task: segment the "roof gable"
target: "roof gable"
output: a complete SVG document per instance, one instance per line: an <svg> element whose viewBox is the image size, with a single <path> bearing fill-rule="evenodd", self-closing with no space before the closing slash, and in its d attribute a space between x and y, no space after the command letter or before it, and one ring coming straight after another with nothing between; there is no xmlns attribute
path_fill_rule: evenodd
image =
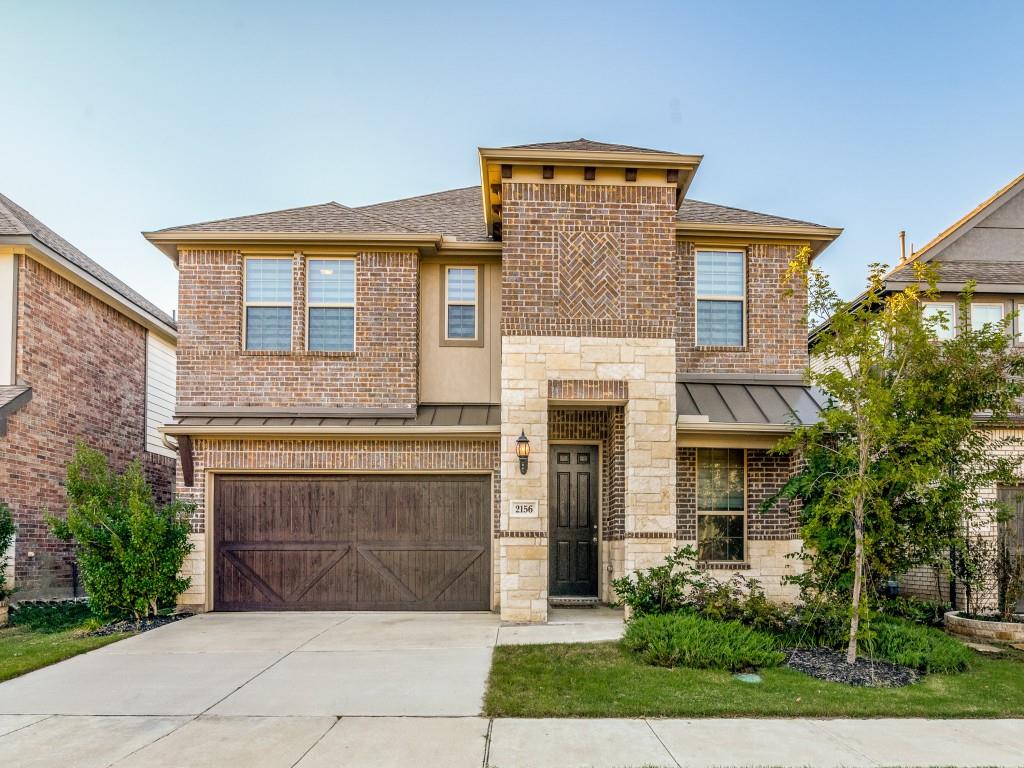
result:
<svg viewBox="0 0 1024 768"><path fill-rule="evenodd" d="M986 274L970 275L980 282L1004 282L999 276L1005 272L1005 266L995 271L985 268L985 263L991 263L988 258L972 258L967 249L961 248L959 253L955 252L956 246L971 234L989 230L980 235L978 239L987 241L987 247L978 248L981 252L993 253L993 249L1002 250L1020 246L1016 233L1024 224L1024 174L1021 174L934 238L922 248L900 263L887 275L887 279L898 282L915 279L913 264L930 262L937 259L947 264L940 272L940 280L961 273L969 267L953 268L952 264L957 261L974 266ZM1010 282L1021 283L1019 266L1016 274ZM949 263L939 257L944 254L949 257ZM1018 254L1017 264L1024 260L1024 256ZM994 259L1007 264L1009 260Z"/></svg>
<svg viewBox="0 0 1024 768"><path fill-rule="evenodd" d="M169 327L175 329L175 323L172 318L132 288L98 264L77 248L40 221L30 213L0 193L0 237L6 235L31 237L76 267L85 272L108 289Z"/></svg>

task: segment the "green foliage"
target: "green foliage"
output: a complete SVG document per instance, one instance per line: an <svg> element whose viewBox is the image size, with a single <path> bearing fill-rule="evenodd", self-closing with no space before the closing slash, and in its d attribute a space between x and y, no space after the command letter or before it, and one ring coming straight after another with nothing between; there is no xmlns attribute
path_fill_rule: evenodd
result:
<svg viewBox="0 0 1024 768"><path fill-rule="evenodd" d="M894 598L886 598L876 605L882 615L903 619L926 626L938 627L942 626L944 613L950 609L950 605L907 596L902 596Z"/></svg>
<svg viewBox="0 0 1024 768"><path fill-rule="evenodd" d="M6 584L6 569L8 565L7 553L15 535L16 527L11 513L7 505L0 501L0 602L7 599L11 593Z"/></svg>
<svg viewBox="0 0 1024 768"><path fill-rule="evenodd" d="M641 616L629 622L624 637L624 645L646 664L658 666L737 670L778 665L785 659L772 636L751 629L735 621L721 622L686 613Z"/></svg>
<svg viewBox="0 0 1024 768"><path fill-rule="evenodd" d="M51 633L60 632L77 627L94 617L87 602L67 600L65 601L44 601L22 602L12 606L9 616L9 623L13 626L22 626L39 633Z"/></svg>
<svg viewBox="0 0 1024 768"><path fill-rule="evenodd" d="M848 604L834 597L830 599L818 599L796 606L790 614L785 630L780 635L781 642L787 647L823 647L837 649L848 643L850 613Z"/></svg>
<svg viewBox="0 0 1024 768"><path fill-rule="evenodd" d="M779 633L786 628L787 612L785 608L769 600L758 581L735 575L723 582L699 568L696 548L689 546L675 549L666 559L665 563L613 581L613 587L621 603L627 605L635 616L668 614L686 610L706 618L724 621L738 621L757 630Z"/></svg>
<svg viewBox="0 0 1024 768"><path fill-rule="evenodd" d="M920 625L906 620L896 618L878 617L872 621L871 639L866 643L869 656L931 673L958 673L968 670L972 657L972 651L962 643L937 629Z"/></svg>
<svg viewBox="0 0 1024 768"><path fill-rule="evenodd" d="M663 614L678 611L686 605L686 596L694 581L702 576L696 565L697 551L692 545L675 549L662 566L658 566L613 580L612 586L620 601L632 610L634 615Z"/></svg>
<svg viewBox="0 0 1024 768"><path fill-rule="evenodd" d="M66 489L69 503L67 519L47 518L53 533L62 540L75 542L78 561L93 610L104 619L141 618L156 614L160 606L172 603L189 586L189 580L178 576L185 557L191 550L187 517L193 506L176 500L165 506L157 506L138 462L132 462L122 474L111 471L103 454L79 443L67 471Z"/></svg>
<svg viewBox="0 0 1024 768"><path fill-rule="evenodd" d="M1008 322L976 329L963 324L951 340L938 339L933 323L923 316L921 301L934 297L939 274L933 265L916 265L916 283L901 291L886 290L884 265L872 265L867 292L854 302L842 302L821 271L811 267L806 249L790 266L789 277L802 273L809 290L809 313L829 325L817 337L814 352L832 363L821 372L809 371L810 383L824 392L828 403L818 424L798 428L776 448L781 452L799 451L804 465L787 483L779 496L800 501L803 539L812 555L807 558L818 587L848 598L851 605L851 654L855 654L857 623L868 614L860 598L875 591L880 583L915 566L941 563L951 552L965 554L967 521L996 507L980 491L997 483L1014 484L1017 469L1006 448L1021 441L976 428L975 414L987 413L991 424L1005 423L1024 393L1024 357L1013 353ZM962 294L960 317L969 317L972 285Z"/></svg>

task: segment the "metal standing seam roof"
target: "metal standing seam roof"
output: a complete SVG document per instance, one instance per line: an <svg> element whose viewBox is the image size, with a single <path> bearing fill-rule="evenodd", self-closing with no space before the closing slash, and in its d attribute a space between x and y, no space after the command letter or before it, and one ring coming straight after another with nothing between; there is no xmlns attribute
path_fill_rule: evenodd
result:
<svg viewBox="0 0 1024 768"><path fill-rule="evenodd" d="M799 384L750 383L722 380L718 381L681 381L677 383L677 411L680 416L693 417L707 417L710 424L734 424L800 426L816 423L827 399L821 391Z"/></svg>
<svg viewBox="0 0 1024 768"><path fill-rule="evenodd" d="M278 416L212 415L181 416L175 420L174 426L217 427L310 427L314 428L333 427L449 427L500 426L500 404L421 404L414 415L382 416L378 415L362 416L282 415Z"/></svg>

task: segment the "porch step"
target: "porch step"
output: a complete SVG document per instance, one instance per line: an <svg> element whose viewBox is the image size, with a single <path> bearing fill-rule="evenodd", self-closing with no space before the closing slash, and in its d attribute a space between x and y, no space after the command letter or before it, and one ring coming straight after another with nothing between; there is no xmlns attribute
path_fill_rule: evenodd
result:
<svg viewBox="0 0 1024 768"><path fill-rule="evenodd" d="M549 597L549 607L574 608L594 608L598 607L600 603L599 598L595 597L570 597L563 596L559 597Z"/></svg>

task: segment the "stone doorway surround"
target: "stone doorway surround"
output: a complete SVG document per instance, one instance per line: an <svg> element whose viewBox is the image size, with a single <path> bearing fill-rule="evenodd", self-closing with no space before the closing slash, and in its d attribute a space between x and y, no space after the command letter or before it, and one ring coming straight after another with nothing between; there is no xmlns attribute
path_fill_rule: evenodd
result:
<svg viewBox="0 0 1024 768"><path fill-rule="evenodd" d="M676 527L675 503L676 465L675 343L673 339L592 337L504 336L502 341L501 498L498 559L501 618L513 622L543 622L547 620L549 575L548 456L550 444L549 423L551 407L621 406L623 410L623 534L621 540L604 542L602 550L605 575L611 579L656 564L672 550ZM527 475L521 475L514 445L522 430L530 440L531 453ZM512 501L537 501L537 517L511 517L510 506Z"/></svg>

